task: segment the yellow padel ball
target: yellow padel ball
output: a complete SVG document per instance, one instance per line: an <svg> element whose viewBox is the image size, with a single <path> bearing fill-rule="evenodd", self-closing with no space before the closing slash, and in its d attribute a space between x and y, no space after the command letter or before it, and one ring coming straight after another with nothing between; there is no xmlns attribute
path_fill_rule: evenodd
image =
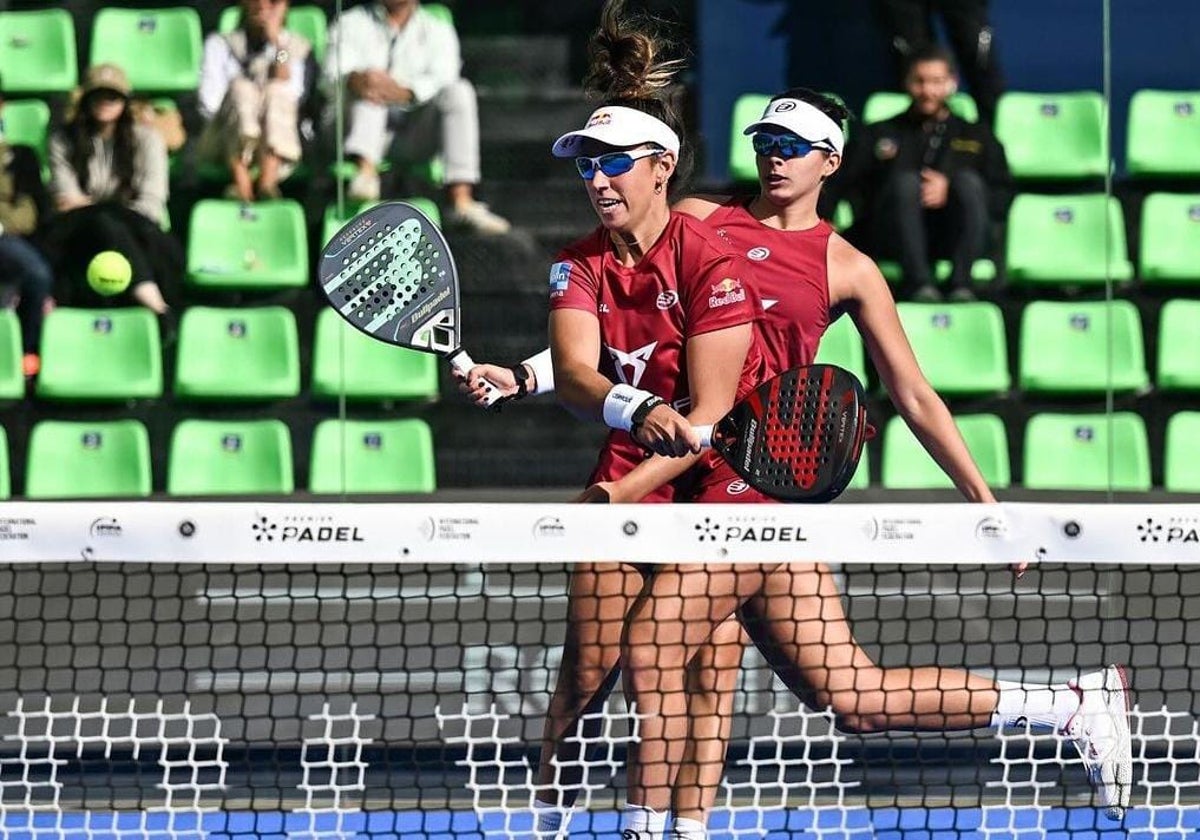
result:
<svg viewBox="0 0 1200 840"><path fill-rule="evenodd" d="M128 288L132 278L132 269L127 257L116 251L109 250L96 254L87 267L86 275L89 286L100 295L109 296L117 294Z"/></svg>

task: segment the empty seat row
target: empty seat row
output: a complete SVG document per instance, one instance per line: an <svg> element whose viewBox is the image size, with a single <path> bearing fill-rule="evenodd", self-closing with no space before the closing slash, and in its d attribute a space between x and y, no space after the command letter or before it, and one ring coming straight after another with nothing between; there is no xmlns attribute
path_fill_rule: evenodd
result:
<svg viewBox="0 0 1200 840"><path fill-rule="evenodd" d="M1103 178L1109 170L1107 112L1102 94L1095 91L1044 93L1011 91L1000 96L995 117L995 134L1005 149L1012 175L1019 179L1074 180ZM1138 90L1130 99L1126 129L1127 145L1126 166L1131 177L1200 177L1200 91ZM735 101L731 122L730 178L748 182L757 178L753 153L741 132L743 127L758 118L769 100L768 94L744 94ZM878 92L867 98L862 115L863 123L874 123L895 117L907 109L911 101L906 93ZM970 122L979 118L976 105L969 95L957 93L948 100L950 110Z"/></svg>
<svg viewBox="0 0 1200 840"><path fill-rule="evenodd" d="M295 314L283 307L218 308L195 306L185 310L180 320L173 393L180 400L262 401L297 397L301 392L300 353ZM148 310L138 307L93 310L59 307L43 323L41 365L35 395L46 400L104 402L159 398L164 392L163 356L157 319ZM316 398L363 400L433 400L439 392L436 357L376 341L349 326L331 309L322 309L316 324L310 393ZM14 313L0 310L0 399L20 399L24 394L18 326Z"/></svg>
<svg viewBox="0 0 1200 840"><path fill-rule="evenodd" d="M96 14L90 37L88 63L116 62L126 69L135 92L176 93L194 90L198 86L203 46L200 16L195 8L187 6L153 9L103 8ZM74 18L65 8L0 12L0 66L4 67L3 85L6 93L67 93L78 84L78 64ZM308 39L318 61L324 57L328 24L324 9L315 5L295 5L288 10L285 26ZM224 9L217 28L222 32L230 31L239 24L240 8L235 4ZM442 4L424 3L423 7L453 24L452 11Z"/></svg>
<svg viewBox="0 0 1200 840"><path fill-rule="evenodd" d="M1132 302L1119 300L1091 302L1034 301L1026 305L1021 314L1016 382L1023 392L1075 395L1144 391L1150 387L1140 313ZM922 370L938 393L948 396L1004 394L1013 386L1004 320L1000 307L990 303L899 303L896 308ZM1200 299L1174 299L1164 304L1160 313L1154 386L1163 391L1200 391ZM841 318L828 329L819 348L818 361L839 364L866 381L866 361L862 340L850 318Z"/></svg>
<svg viewBox="0 0 1200 840"><path fill-rule="evenodd" d="M27 450L25 496L33 498L142 497L152 494L151 451L147 429L140 421L79 422L47 420L32 427ZM181 496L291 494L295 489L291 432L281 420L209 420L185 419L175 426L168 451L166 493ZM432 436L427 423L418 419L326 421L317 424L312 443L308 490L319 494L426 493L436 490L436 474ZM7 436L0 427L0 498L9 498L11 488Z"/></svg>
<svg viewBox="0 0 1200 840"><path fill-rule="evenodd" d="M1145 423L1138 414L1116 411L1112 415L1043 413L1032 416L1025 427L1021 462L1024 488L1043 490L1101 490L1142 491L1151 489L1150 449ZM927 453L899 415L888 422L883 433L881 483L888 489L918 489L953 488L952 482ZM986 482L996 489L1012 485L1008 433L1002 420L993 414L956 416L955 421ZM1200 433L1200 412L1179 412L1168 420L1165 437L1164 488L1173 492L1200 492L1200 463L1193 457L1195 436Z"/></svg>

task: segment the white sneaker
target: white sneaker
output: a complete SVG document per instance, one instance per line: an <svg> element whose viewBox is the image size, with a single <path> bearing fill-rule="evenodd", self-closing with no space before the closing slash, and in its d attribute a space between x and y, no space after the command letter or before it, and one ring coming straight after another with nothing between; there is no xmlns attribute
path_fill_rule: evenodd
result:
<svg viewBox="0 0 1200 840"><path fill-rule="evenodd" d="M377 173L360 169L349 182L347 189L347 198L354 202L373 202L379 200L381 191L380 177Z"/></svg>
<svg viewBox="0 0 1200 840"><path fill-rule="evenodd" d="M1082 758L1090 780L1099 795L1106 816L1114 820L1122 820L1130 804L1132 781L1132 749L1129 716L1130 705L1128 683L1122 666L1112 665L1101 671L1086 675L1068 683L1080 696L1080 707L1061 730L1062 734L1072 739Z"/></svg>
<svg viewBox="0 0 1200 840"><path fill-rule="evenodd" d="M490 235L499 235L507 233L511 228L510 222L497 214L491 211L484 202L472 201L463 207L454 209L449 213L449 219L451 223L471 228L478 233Z"/></svg>

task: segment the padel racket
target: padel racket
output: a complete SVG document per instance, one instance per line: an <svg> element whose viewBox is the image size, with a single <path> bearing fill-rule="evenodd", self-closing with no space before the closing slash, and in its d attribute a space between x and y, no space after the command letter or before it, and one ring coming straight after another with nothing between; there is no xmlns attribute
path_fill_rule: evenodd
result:
<svg viewBox="0 0 1200 840"><path fill-rule="evenodd" d="M867 421L863 386L853 374L837 366L820 364L790 369L761 384L713 426L696 426L704 445L713 447L752 488L785 502L825 502L837 497L852 480L866 440L874 436L874 429Z"/></svg>
<svg viewBox="0 0 1200 840"><path fill-rule="evenodd" d="M444 356L456 373L463 375L475 364L460 345L461 327L460 300L457 271L451 252L439 228L418 209L404 202L388 202L371 207L347 222L323 249L318 265L318 284L334 309L349 323L371 337L395 345ZM487 405L500 399L500 391L487 382Z"/></svg>

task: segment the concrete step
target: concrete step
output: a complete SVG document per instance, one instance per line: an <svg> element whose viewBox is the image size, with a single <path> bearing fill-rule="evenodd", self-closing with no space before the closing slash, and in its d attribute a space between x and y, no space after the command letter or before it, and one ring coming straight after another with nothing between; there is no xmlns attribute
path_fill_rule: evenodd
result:
<svg viewBox="0 0 1200 840"><path fill-rule="evenodd" d="M570 49L569 40L565 37L551 35L543 36L494 35L485 37L466 37L461 40L465 76L481 89L494 90L537 90L551 88L566 88L572 84L569 77Z"/></svg>
<svg viewBox="0 0 1200 840"><path fill-rule="evenodd" d="M545 86L532 89L479 90L481 133L484 143L507 140L523 140L544 141L547 151L554 140L563 133L582 127L596 105L575 88L552 89Z"/></svg>
<svg viewBox="0 0 1200 840"><path fill-rule="evenodd" d="M572 180L540 182L533 186L521 180L496 180L488 183L489 204L516 225L530 229L532 233L540 238L544 232L558 233L589 230L597 225L597 218L591 206L582 180L575 176ZM563 240L556 248L567 242Z"/></svg>

